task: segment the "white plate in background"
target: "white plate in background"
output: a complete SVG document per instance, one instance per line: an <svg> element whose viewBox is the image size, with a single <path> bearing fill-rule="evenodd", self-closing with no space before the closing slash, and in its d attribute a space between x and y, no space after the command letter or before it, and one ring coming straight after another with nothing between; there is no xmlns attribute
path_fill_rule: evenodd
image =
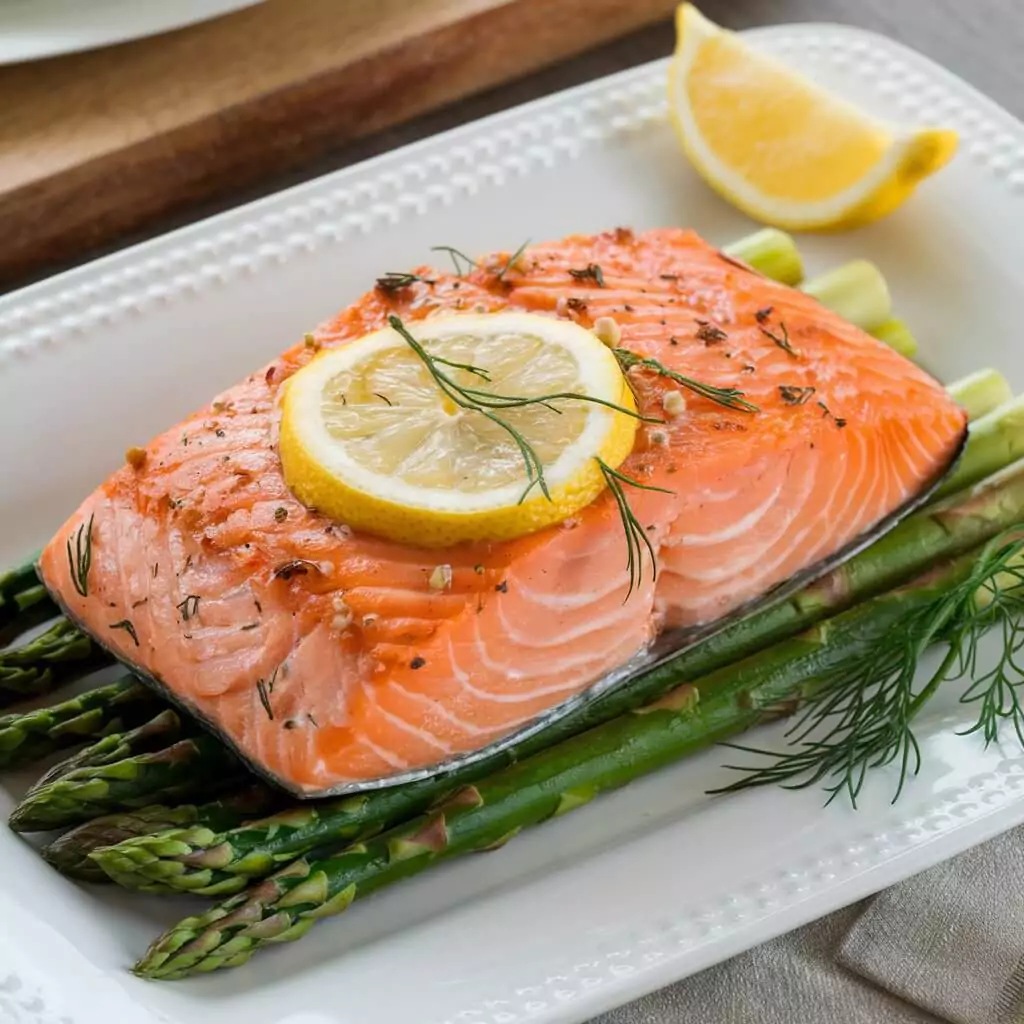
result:
<svg viewBox="0 0 1024 1024"><path fill-rule="evenodd" d="M114 44L161 33L203 21L256 4L262 0L0 0L0 65L27 61Z"/></svg>
<svg viewBox="0 0 1024 1024"><path fill-rule="evenodd" d="M825 809L820 791L763 790L711 801L703 792L724 780L721 751L711 750L519 837L498 852L454 862L368 899L293 945L263 952L244 968L184 982L146 984L125 970L156 933L198 904L74 885L57 876L19 839L0 831L0 1019L6 1024L396 1024L574 1024L891 884L1024 820L1024 755L1015 745L983 749L977 738L956 736L972 715L948 699L935 702L918 724L926 767L891 807L892 773L875 777L856 813L839 803ZM707 191L680 157L664 110L664 61L501 114L217 217L0 299L0 565L14 561L44 541L89 490L121 462L123 451L174 422L360 294L377 274L430 259L429 246L447 243L473 253L617 225L689 224L721 244L753 226ZM993 364L1024 388L1024 350L1019 345L1020 277L1024 256L1024 126L951 74L892 41L838 26L788 26L756 31L750 38L881 114L955 126L964 136L958 159L891 218L856 233L800 239L812 273L859 255L877 260L891 283L897 311L913 325L929 367L945 380ZM0 789L0 812L7 812L15 794Z"/></svg>

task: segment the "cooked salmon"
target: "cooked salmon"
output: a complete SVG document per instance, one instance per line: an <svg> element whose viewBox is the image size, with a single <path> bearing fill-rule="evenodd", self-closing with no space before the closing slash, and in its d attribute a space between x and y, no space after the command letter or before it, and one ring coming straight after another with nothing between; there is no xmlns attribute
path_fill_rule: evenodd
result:
<svg viewBox="0 0 1024 1024"><path fill-rule="evenodd" d="M950 467L963 443L966 416L928 374L799 292L773 283L684 230L619 231L530 247L514 269L499 275L508 253L484 260L465 278L421 267L421 279L399 290L374 289L298 345L141 449L82 504L41 555L42 577L69 614L98 640L214 728L254 766L296 793L313 796L373 785L444 765L507 739L649 649L654 641L687 644L729 616L820 570L922 498ZM671 493L632 490L629 498L657 553L658 571L629 596L625 539L615 504L607 492L574 518L529 537L438 552L360 534L298 503L286 487L276 446L279 388L320 347L339 346L381 327L392 312L411 324L436 312L524 310L591 324L600 316L615 317L626 348L709 385L740 388L760 412L733 410L689 392L683 415L643 427L622 472ZM629 376L643 411L658 416L671 381L635 368ZM440 561L452 566L451 587L439 593L428 581ZM92 553L85 580L74 550L84 540ZM596 263L602 274L569 273Z"/></svg>

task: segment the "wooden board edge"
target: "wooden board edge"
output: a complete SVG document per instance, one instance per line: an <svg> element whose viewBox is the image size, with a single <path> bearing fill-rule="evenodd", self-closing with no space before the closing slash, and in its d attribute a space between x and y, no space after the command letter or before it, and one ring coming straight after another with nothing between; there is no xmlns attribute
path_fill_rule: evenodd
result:
<svg viewBox="0 0 1024 1024"><path fill-rule="evenodd" d="M72 258L158 218L301 166L347 143L565 59L668 16L676 4L662 0L572 0L560 3L558 17L552 20L550 0L524 0L441 27L429 35L405 40L350 65L234 107L184 127L0 197L0 223L5 244L0 249L0 283ZM521 40L529 39L533 47L524 60Z"/></svg>

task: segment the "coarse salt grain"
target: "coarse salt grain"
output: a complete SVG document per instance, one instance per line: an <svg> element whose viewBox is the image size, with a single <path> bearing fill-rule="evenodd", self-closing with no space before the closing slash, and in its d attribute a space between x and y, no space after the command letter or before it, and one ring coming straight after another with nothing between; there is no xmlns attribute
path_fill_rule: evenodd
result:
<svg viewBox="0 0 1024 1024"><path fill-rule="evenodd" d="M596 319L593 325L593 332L600 342L609 347L614 347L621 341L621 330L617 322L614 318L607 316L601 316Z"/></svg>
<svg viewBox="0 0 1024 1024"><path fill-rule="evenodd" d="M662 408L668 416L675 418L683 414L686 409L686 401L681 392L674 390L666 392L662 398Z"/></svg>
<svg viewBox="0 0 1024 1024"><path fill-rule="evenodd" d="M432 572L429 578L429 584L432 590L442 591L450 588L452 583L452 568L450 564L443 564L435 567Z"/></svg>

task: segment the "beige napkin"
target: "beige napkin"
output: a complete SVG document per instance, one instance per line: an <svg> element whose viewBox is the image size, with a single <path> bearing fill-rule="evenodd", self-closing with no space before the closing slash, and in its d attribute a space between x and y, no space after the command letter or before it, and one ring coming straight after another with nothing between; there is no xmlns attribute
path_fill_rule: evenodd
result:
<svg viewBox="0 0 1024 1024"><path fill-rule="evenodd" d="M597 1019L592 1024L886 1024L1024 1024L1024 826L873 897Z"/></svg>

